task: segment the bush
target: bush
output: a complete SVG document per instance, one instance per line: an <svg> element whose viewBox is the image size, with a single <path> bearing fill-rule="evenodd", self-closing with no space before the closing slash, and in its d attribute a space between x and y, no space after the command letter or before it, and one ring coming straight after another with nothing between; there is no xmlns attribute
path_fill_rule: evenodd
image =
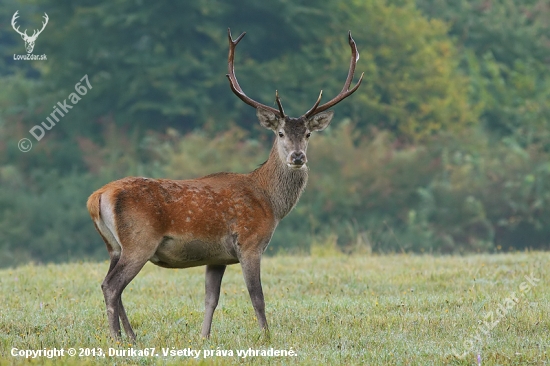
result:
<svg viewBox="0 0 550 366"><path fill-rule="evenodd" d="M500 141L493 141L479 129L471 129L459 135L440 134L425 145L402 147L386 132L374 132L370 138L355 139L351 124L342 124L329 134L320 137L314 142L310 154L312 169L311 184L304 197L300 211L314 213L314 219L310 220L317 233L337 232L341 246L351 246L364 233L376 251L455 252L488 251L503 248L548 248L550 235L550 159L543 147L532 146L527 150L510 137ZM318 170L313 167L319 164L329 169Z"/></svg>
<svg viewBox="0 0 550 366"><path fill-rule="evenodd" d="M548 153L532 146L528 151L509 138L502 141L492 141L479 129L471 129L461 134L441 134L423 145L402 145L386 131L374 131L368 136L361 136L350 121L343 121L312 137L309 152L310 177L308 186L298 205L281 224L275 233L268 253L284 252L310 252L311 242L324 242L334 234L341 249L347 252L367 247L379 252L393 251L436 252L444 253L457 252L490 251L500 248L548 247L550 212L550 198ZM164 153L168 157L166 176L187 178L201 176L217 171L250 171L267 158L270 142L251 141L245 131L235 128L212 139L198 133L189 134Z"/></svg>
<svg viewBox="0 0 550 366"><path fill-rule="evenodd" d="M419 252L456 253L531 248L548 249L550 234L550 157L543 145L524 148L512 138L492 142L481 130L472 129L460 134L440 134L423 145L403 145L387 131L374 130L367 136L361 135L351 121L343 120L311 138L309 157L310 176L309 185L296 208L279 224L267 253L326 253L337 244L342 252ZM31 260L45 262L87 258L106 258L104 246L87 213L85 203L89 194L109 181L128 175L139 175L174 178L195 178L219 171L249 172L267 159L273 136L266 134L265 141L252 140L246 131L235 127L212 138L198 131L181 137L172 129L165 135L150 135L139 147L120 138L118 146L97 147L86 140L79 141L91 173L48 171L36 168L25 174L12 165L0 165L0 219L1 267ZM148 163L136 165L136 154L147 157Z"/></svg>

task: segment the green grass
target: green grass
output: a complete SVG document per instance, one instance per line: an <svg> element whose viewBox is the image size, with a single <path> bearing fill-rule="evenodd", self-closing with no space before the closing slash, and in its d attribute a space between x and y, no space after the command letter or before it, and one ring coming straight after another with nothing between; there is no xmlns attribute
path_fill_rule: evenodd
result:
<svg viewBox="0 0 550 366"><path fill-rule="evenodd" d="M214 319L211 340L200 338L204 295L204 268L181 270L167 270L148 264L124 292L123 299L138 339L135 349L155 347L159 357L70 357L25 359L11 356L11 349L78 348L126 349L129 343L118 344L110 340L100 285L109 263L82 263L40 266L30 265L0 271L0 364L159 364L323 364L416 365L439 364L474 365L479 352L483 365L532 364L541 365L549 362L550 315L550 253L534 253L436 257L404 255L316 257L283 257L263 258L262 275L271 338L264 337L258 328L238 264L228 267L222 286L222 295ZM161 347L200 350L233 350L235 356L190 359L185 357L163 357ZM258 349L295 350L296 357L237 357L236 350ZM491 311L496 322L501 304L510 307L497 325L492 323L490 330L480 331L480 325ZM527 292L519 289L531 273L540 281ZM506 302L513 292L519 302ZM463 360L453 356L466 352Z"/></svg>

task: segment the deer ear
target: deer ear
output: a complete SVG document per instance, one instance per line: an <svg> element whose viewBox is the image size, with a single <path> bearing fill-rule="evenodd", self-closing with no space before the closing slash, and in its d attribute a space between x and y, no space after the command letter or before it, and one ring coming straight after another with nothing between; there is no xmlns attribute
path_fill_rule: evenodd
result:
<svg viewBox="0 0 550 366"><path fill-rule="evenodd" d="M326 111L328 112L322 112L315 115L308 120L308 129L311 131L321 131L325 129L330 123L333 117L334 112L330 111Z"/></svg>
<svg viewBox="0 0 550 366"><path fill-rule="evenodd" d="M257 110L257 116L259 120L261 125L266 128L275 131L277 131L279 127L279 120L277 116L272 112L268 110L258 107Z"/></svg>

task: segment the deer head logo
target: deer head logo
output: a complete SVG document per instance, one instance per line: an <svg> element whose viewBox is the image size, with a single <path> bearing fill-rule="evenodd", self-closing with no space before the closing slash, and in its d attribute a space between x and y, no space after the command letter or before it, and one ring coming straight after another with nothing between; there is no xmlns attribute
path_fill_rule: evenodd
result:
<svg viewBox="0 0 550 366"><path fill-rule="evenodd" d="M49 19L46 12L43 18L46 20L42 23L42 29L38 31L34 30L31 36L26 35L27 29L23 32L19 31L19 25L16 29L16 20L19 16L18 15L18 11L16 11L12 18L11 24L13 28L16 32L20 34L25 43L25 46L27 53L31 54L34 48L35 42L38 36L44 29L47 24Z"/></svg>

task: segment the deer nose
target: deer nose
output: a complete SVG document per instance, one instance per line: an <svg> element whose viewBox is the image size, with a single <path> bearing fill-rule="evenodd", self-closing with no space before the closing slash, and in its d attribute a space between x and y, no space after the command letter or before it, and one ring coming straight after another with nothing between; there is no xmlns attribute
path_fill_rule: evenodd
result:
<svg viewBox="0 0 550 366"><path fill-rule="evenodd" d="M292 153L290 158L293 164L296 165L303 165L306 161L306 156L303 151L302 153L301 151L297 152L296 151Z"/></svg>

